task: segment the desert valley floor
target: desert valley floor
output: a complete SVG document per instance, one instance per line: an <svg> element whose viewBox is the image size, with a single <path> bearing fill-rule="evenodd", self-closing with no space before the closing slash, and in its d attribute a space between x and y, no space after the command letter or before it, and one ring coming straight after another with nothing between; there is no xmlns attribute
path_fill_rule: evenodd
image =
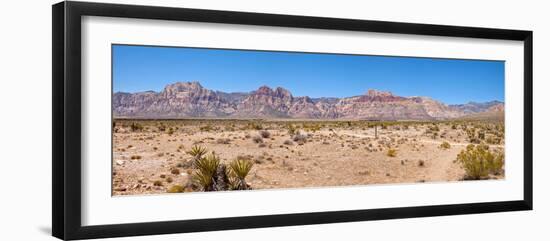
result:
<svg viewBox="0 0 550 241"><path fill-rule="evenodd" d="M471 143L486 142L491 150L503 151L503 121L395 122L341 121L313 121L281 120L273 121L251 120L144 120L119 119L113 122L113 195L148 194L166 193L174 184L186 187L184 192L194 191L190 186L192 179L191 155L185 153L194 146L201 146L219 156L223 164L236 159L249 159L254 165L245 180L252 189L291 188L399 183L439 182L463 180L465 173L460 164L455 161L458 153ZM492 180L505 178L503 173L491 176Z"/></svg>

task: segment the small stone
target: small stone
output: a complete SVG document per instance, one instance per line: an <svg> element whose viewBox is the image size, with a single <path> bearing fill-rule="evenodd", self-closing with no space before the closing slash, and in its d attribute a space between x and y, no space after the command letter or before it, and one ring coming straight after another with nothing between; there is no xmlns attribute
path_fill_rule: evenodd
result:
<svg viewBox="0 0 550 241"><path fill-rule="evenodd" d="M118 187L120 188L116 188L113 190L121 192L128 190L124 187Z"/></svg>
<svg viewBox="0 0 550 241"><path fill-rule="evenodd" d="M123 165L124 163L124 161L122 160L116 160L116 164L119 165Z"/></svg>

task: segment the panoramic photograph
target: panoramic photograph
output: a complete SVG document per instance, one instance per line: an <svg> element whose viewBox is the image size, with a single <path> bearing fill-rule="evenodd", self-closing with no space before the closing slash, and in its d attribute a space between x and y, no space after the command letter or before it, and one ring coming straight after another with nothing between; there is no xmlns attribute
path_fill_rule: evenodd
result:
<svg viewBox="0 0 550 241"><path fill-rule="evenodd" d="M499 180L505 178L504 61L292 52L126 45L112 45L112 196L273 189L336 187L357 185L404 184L424 185L428 183Z"/></svg>

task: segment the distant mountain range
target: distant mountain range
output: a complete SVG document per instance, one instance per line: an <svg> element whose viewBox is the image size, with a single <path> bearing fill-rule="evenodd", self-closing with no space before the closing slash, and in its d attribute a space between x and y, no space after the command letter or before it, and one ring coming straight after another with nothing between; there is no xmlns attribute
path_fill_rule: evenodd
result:
<svg viewBox="0 0 550 241"><path fill-rule="evenodd" d="M451 119L472 116L484 116L503 115L504 107L504 102L495 101L480 103L471 102L459 105L448 105L428 97L403 97L394 95L390 92L369 90L363 95L340 98L311 98L307 96L294 97L287 89L279 87L273 89L266 86L260 86L257 90L246 93L228 93L206 89L198 82L177 82L166 86L161 92L150 91L134 93L117 92L113 94L113 110L115 118L195 118L199 117L210 118L288 118L311 119L357 119L380 120L434 120Z"/></svg>

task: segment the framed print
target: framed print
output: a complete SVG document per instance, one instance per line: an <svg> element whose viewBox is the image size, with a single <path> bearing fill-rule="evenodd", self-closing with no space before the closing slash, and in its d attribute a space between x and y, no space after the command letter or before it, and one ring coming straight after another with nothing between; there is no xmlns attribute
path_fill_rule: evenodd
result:
<svg viewBox="0 0 550 241"><path fill-rule="evenodd" d="M509 211L532 210L532 31L527 31L284 15L66 1L53 5L53 235L63 240L298 225Z"/></svg>

